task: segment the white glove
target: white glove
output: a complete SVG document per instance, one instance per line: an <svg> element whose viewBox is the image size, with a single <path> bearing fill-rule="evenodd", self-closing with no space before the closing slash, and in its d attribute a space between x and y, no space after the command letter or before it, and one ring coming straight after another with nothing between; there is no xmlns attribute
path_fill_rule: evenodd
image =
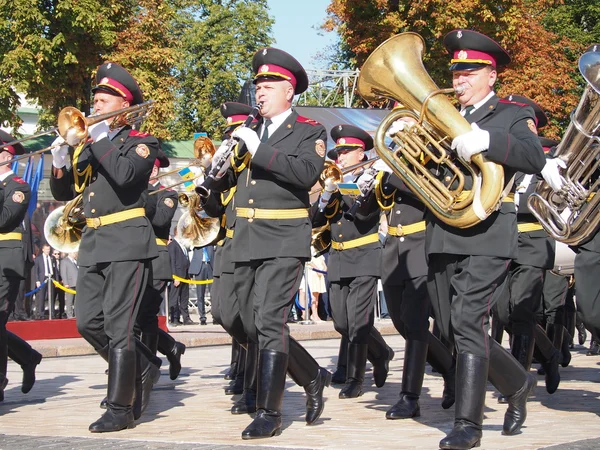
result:
<svg viewBox="0 0 600 450"><path fill-rule="evenodd" d="M489 148L490 136L488 132L479 128L476 123L471 123L472 131L466 133L456 137L452 142L451 148L457 151L458 156L466 161L470 161L473 155L483 152Z"/></svg>
<svg viewBox="0 0 600 450"><path fill-rule="evenodd" d="M371 184L374 179L376 174L373 170L368 169L362 173L356 182L362 195L366 195L368 192Z"/></svg>
<svg viewBox="0 0 600 450"><path fill-rule="evenodd" d="M215 153L212 158L212 162L210 166L209 173L212 172L213 168L221 164L223 160L227 159L224 163L221 169L217 178L221 178L229 166L230 166L231 154L226 151L229 149L230 141L225 139Z"/></svg>
<svg viewBox="0 0 600 450"><path fill-rule="evenodd" d="M261 142L256 132L248 127L239 127L232 133L232 137L242 140L245 144L248 151L253 157Z"/></svg>
<svg viewBox="0 0 600 450"><path fill-rule="evenodd" d="M191 166L190 165L189 170L193 173L194 177L193 181L195 186L197 186L201 185L204 180L204 172L203 168L195 166Z"/></svg>
<svg viewBox="0 0 600 450"><path fill-rule="evenodd" d="M392 124L388 129L386 133L387 137L391 138L397 133L401 131L402 131L410 126L409 123L403 120L399 119L392 123Z"/></svg>
<svg viewBox="0 0 600 450"><path fill-rule="evenodd" d="M321 195L320 199L321 207L323 208L326 206L330 199L333 193L334 192L332 192L325 190L324 190Z"/></svg>
<svg viewBox="0 0 600 450"><path fill-rule="evenodd" d="M53 166L58 169L62 168L66 166L66 162L68 155L68 150L69 146L62 137L58 137L53 141L51 150L53 161Z"/></svg>
<svg viewBox="0 0 600 450"><path fill-rule="evenodd" d="M336 182L332 179L331 178L327 178L324 183L324 192L327 192L331 194L336 191L338 190L338 186Z"/></svg>
<svg viewBox="0 0 600 450"><path fill-rule="evenodd" d="M107 137L110 131L110 127L106 121L102 121L92 125L88 129L88 133L93 142L96 142L102 139Z"/></svg>
<svg viewBox="0 0 600 450"><path fill-rule="evenodd" d="M378 159L371 167L378 172L381 171L389 173L393 172L391 168L388 166L386 162L381 159Z"/></svg>
<svg viewBox="0 0 600 450"><path fill-rule="evenodd" d="M565 183L564 178L560 175L559 171L559 167L566 169L566 163L562 159L558 158L552 159L547 159L544 167L541 172L541 174L544 179L550 186L554 191L558 191L562 188Z"/></svg>

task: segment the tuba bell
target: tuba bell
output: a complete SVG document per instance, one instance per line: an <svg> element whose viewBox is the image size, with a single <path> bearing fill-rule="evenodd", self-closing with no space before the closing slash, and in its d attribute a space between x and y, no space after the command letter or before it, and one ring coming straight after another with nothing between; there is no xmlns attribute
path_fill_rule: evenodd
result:
<svg viewBox="0 0 600 450"><path fill-rule="evenodd" d="M555 192L545 181L540 181L536 187L536 191L528 198L528 205L532 213L549 234L557 241L570 245L581 245L590 239L598 229L600 225L600 181L598 177L598 170L600 166L600 45L592 45L579 59L579 70L588 83L577 107L571 116L571 121L560 143L555 151L554 156L564 161L567 166L563 174L565 183L559 192Z"/></svg>
<svg viewBox="0 0 600 450"><path fill-rule="evenodd" d="M179 193L178 200L181 205L187 208L187 211L183 213L177 223L177 233L180 238L186 247L190 248L207 246L212 243L218 238L220 229L220 222L218 218L213 218L206 216L200 205L200 198L198 194L193 194Z"/></svg>
<svg viewBox="0 0 600 450"><path fill-rule="evenodd" d="M82 193L65 205L58 208L51 212L44 224L44 233L46 240L51 247L61 252L68 253L77 252L80 244L83 229L86 224L83 208Z"/></svg>
<svg viewBox="0 0 600 450"><path fill-rule="evenodd" d="M422 61L425 45L423 38L419 34L408 32L394 36L383 43L370 55L361 69L356 88L366 101L394 99L404 106L389 113L379 126L375 136L375 150L380 157L437 218L449 225L460 228L468 228L482 221L498 208L504 190L504 172L502 166L486 160L481 154L474 155L470 162L458 158L450 149L452 140L457 136L471 131L471 127L444 94L453 93L453 89L440 90L426 72ZM395 121L404 117L415 119L416 124L394 135L393 140L396 146L392 151L385 143L386 132ZM444 166L452 174L440 180L431 173L423 161L428 161L437 167ZM465 171L473 178L473 189L465 189Z"/></svg>

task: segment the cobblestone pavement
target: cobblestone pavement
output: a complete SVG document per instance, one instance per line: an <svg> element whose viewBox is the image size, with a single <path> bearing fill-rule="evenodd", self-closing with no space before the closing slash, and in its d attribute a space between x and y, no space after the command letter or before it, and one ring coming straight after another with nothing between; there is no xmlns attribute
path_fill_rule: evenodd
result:
<svg viewBox="0 0 600 450"><path fill-rule="evenodd" d="M452 425L454 410L442 410L440 404L443 382L441 377L427 369L421 401L421 417L414 420L392 421L385 420L385 411L396 402L400 386L404 342L399 336L385 336L396 353L387 383L381 390L374 386L368 369L364 396L353 400L339 400L339 385L326 389L327 402L322 418L313 426L304 425L305 397L301 388L288 381L283 410L283 433L279 437L257 441L242 441L239 434L251 420L247 415L235 416L228 413L233 399L223 394L223 374L229 363L230 353L229 346L189 348L184 355L182 376L176 381L169 380L165 359L161 378L155 389L149 406L135 428L117 433L91 435L87 427L102 414L98 406L106 391L105 361L96 356L81 356L45 358L37 370L38 380L32 391L25 395L20 392L21 369L10 361L4 402L0 404L0 449L134 449L162 450L167 449L292 449L434 449ZM543 377L538 377L538 388L529 403L527 422L520 435L508 437L501 434L505 406L497 403L493 389L489 385L485 413L482 449L535 449L548 447L559 450L600 448L599 357L586 357L583 347L576 347L570 367L560 370L563 378L556 395L545 393ZM302 342L322 365L332 370L338 349L339 339Z"/></svg>

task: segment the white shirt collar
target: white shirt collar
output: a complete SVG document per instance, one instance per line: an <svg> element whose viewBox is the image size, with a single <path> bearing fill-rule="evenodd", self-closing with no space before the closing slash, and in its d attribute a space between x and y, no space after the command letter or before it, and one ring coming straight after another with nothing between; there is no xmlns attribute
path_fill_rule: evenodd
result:
<svg viewBox="0 0 600 450"><path fill-rule="evenodd" d="M270 119L272 122L270 126L268 127L269 131L269 136L272 136L275 131L292 113L292 108L289 108L289 109L278 115ZM265 131L264 130L264 120L263 122L263 126L261 131ZM262 132L261 133L262 136Z"/></svg>
<svg viewBox="0 0 600 450"><path fill-rule="evenodd" d="M488 101L495 95L495 91L491 91L485 98L471 106L474 106L474 110L472 110L470 114L472 114L478 109L482 106ZM461 109L461 114L466 108L466 106L462 106Z"/></svg>
<svg viewBox="0 0 600 450"><path fill-rule="evenodd" d="M5 174L0 175L0 181L4 181L7 177L13 174L13 172L14 171L10 170L4 173Z"/></svg>

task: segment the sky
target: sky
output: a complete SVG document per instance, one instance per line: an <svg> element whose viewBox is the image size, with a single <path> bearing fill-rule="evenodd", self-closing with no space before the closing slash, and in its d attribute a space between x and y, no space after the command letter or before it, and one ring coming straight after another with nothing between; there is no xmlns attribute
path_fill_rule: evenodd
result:
<svg viewBox="0 0 600 450"><path fill-rule="evenodd" d="M314 56L319 52L325 51L326 47L336 42L336 34L332 32L327 32L316 29L324 22L326 15L326 8L331 0L301 0L297 2L290 2L286 0L268 0L269 12L275 21L272 30L276 41L273 46L289 53L301 63L305 69L317 69L323 67L314 61Z"/></svg>

